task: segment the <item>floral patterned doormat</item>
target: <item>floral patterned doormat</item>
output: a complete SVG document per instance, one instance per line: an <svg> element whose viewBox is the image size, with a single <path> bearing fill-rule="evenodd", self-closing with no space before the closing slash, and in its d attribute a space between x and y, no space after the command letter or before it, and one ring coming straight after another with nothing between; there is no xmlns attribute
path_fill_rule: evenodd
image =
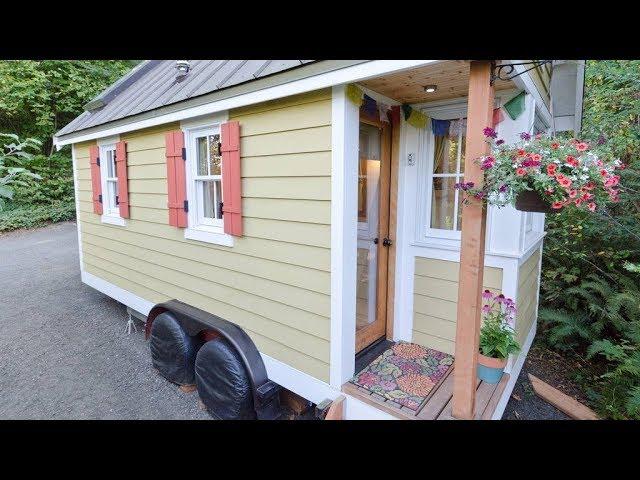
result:
<svg viewBox="0 0 640 480"><path fill-rule="evenodd" d="M444 377L453 364L454 356L412 343L406 342L398 342L377 358L363 370L353 377L350 382L413 410L417 411L426 398Z"/></svg>

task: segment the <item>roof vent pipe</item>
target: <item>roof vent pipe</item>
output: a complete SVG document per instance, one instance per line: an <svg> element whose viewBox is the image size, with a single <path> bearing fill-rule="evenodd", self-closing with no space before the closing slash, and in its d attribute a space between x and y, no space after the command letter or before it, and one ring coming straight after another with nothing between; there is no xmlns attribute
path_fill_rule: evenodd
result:
<svg viewBox="0 0 640 480"><path fill-rule="evenodd" d="M188 73L190 69L190 65L188 60L177 60L176 63L176 71L177 69L176 77L176 81L180 81L184 79Z"/></svg>

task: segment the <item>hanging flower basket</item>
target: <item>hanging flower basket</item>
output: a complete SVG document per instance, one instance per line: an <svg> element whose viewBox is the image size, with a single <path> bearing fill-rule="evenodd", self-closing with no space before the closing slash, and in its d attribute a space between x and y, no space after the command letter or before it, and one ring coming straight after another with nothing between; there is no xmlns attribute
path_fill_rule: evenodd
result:
<svg viewBox="0 0 640 480"><path fill-rule="evenodd" d="M556 210L552 209L550 204L544 200L538 192L531 190L527 190L519 193L516 197L515 204L515 208L520 211L527 212L533 212L550 214L559 212Z"/></svg>
<svg viewBox="0 0 640 480"><path fill-rule="evenodd" d="M594 145L575 139L558 139L539 134L534 137L527 133L522 133L518 142L507 146L503 140L495 140L497 135L494 129L488 127L484 129L485 137L492 147L492 153L475 161L484 172L484 181L481 188L475 186L473 182L461 182L454 186L463 192L463 202L478 201L499 207L511 204L520 211L554 213L566 208L586 210L593 212L606 203L619 201L620 177L615 171L626 168L619 160L613 158L610 148L602 142Z"/></svg>

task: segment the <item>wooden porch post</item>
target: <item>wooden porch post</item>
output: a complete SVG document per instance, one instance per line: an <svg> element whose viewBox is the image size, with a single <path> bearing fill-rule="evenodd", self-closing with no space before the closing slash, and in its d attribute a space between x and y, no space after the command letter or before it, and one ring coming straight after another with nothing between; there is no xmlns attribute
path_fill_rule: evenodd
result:
<svg viewBox="0 0 640 480"><path fill-rule="evenodd" d="M456 418L465 419L474 419L477 357L479 338L484 262L486 219L486 212L481 203L474 201L463 207L457 317L452 415ZM488 126L492 126L492 114L494 98L494 89L490 82L492 67L491 61L471 61L469 83L465 165L465 182L472 182L479 187L483 181L483 172L474 160L490 152L490 147L483 134L483 129Z"/></svg>

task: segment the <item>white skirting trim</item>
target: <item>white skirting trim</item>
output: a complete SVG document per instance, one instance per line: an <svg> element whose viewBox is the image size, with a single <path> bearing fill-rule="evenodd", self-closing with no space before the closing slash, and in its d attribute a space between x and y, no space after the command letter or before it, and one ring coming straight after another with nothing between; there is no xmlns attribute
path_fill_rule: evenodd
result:
<svg viewBox="0 0 640 480"><path fill-rule="evenodd" d="M534 339L536 332L537 323L535 320L528 334L523 347L512 367L510 373L510 377L499 401L492 417L492 420L499 420L501 419L522 368Z"/></svg>
<svg viewBox="0 0 640 480"><path fill-rule="evenodd" d="M269 378L280 385L315 403L319 403L326 398L335 399L342 393L338 390L334 389L327 384L272 357L261 353ZM154 304L128 291L90 273L85 271L81 271L81 278L84 283L125 305L145 315L149 313ZM361 419L394 419L391 416L359 401L346 395L346 418Z"/></svg>

